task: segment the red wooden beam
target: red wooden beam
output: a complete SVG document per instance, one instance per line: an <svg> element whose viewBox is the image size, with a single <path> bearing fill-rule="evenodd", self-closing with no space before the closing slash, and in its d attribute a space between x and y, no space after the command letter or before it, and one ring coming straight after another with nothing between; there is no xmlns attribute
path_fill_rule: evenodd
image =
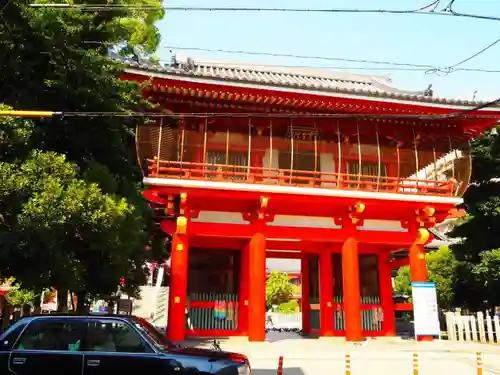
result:
<svg viewBox="0 0 500 375"><path fill-rule="evenodd" d="M400 258L402 259L397 259L390 262L391 268L394 269L398 269L404 266L410 265L409 264L409 258Z"/></svg>
<svg viewBox="0 0 500 375"><path fill-rule="evenodd" d="M266 254L266 258L283 259L301 259L301 254L300 252L296 252L276 251L267 251Z"/></svg>
<svg viewBox="0 0 500 375"><path fill-rule="evenodd" d="M342 243L348 234L342 229L314 228L274 226L267 226L262 229L262 232L268 241L287 242L292 246L299 241L337 243ZM206 223L194 222L188 223L188 236L218 237L244 239L249 240L255 233L254 227L250 225L236 224ZM373 231L360 230L356 232L356 239L361 244L384 244L397 245L402 247L406 247L412 244L415 240L413 236L407 232ZM164 220L161 224L161 229L168 233L174 233L176 226L175 222Z"/></svg>

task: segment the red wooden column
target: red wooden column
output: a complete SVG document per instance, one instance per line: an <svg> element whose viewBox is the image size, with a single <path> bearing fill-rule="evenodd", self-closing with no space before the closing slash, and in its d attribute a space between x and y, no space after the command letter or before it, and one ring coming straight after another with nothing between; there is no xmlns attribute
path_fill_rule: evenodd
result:
<svg viewBox="0 0 500 375"><path fill-rule="evenodd" d="M424 228L419 228L416 232L416 240L411 246L409 250L410 277L412 282L424 282L428 281L427 269L426 265L425 256L425 252L424 247L427 242L429 238L429 232ZM418 336L416 341L431 341L434 339L430 336Z"/></svg>
<svg viewBox="0 0 500 375"><path fill-rule="evenodd" d="M309 258L309 253L302 253L301 256L301 300L302 322L302 330L304 334L310 334L310 281Z"/></svg>
<svg viewBox="0 0 500 375"><path fill-rule="evenodd" d="M357 241L353 238L349 236L344 243L342 249L343 286L345 321L345 333L347 341L358 342L363 340L361 321L361 306L360 287L359 264L358 246Z"/></svg>
<svg viewBox="0 0 500 375"><path fill-rule="evenodd" d="M333 303L333 275L332 254L328 249L324 249L319 256L319 272L320 316L320 336L333 336L334 326Z"/></svg>
<svg viewBox="0 0 500 375"><path fill-rule="evenodd" d="M239 325L239 329L242 335L248 335L248 324L249 302L249 275L250 271L249 260L249 247L245 246L241 251L241 255L240 260L241 263L240 268L240 285L239 308L239 320L238 318Z"/></svg>
<svg viewBox="0 0 500 375"><path fill-rule="evenodd" d="M425 255L424 246L427 241L429 234L427 230L421 227L417 232L417 237L415 241L411 246L409 250L409 258L411 281L414 282L424 282L428 281L427 270L425 259Z"/></svg>
<svg viewBox="0 0 500 375"><path fill-rule="evenodd" d="M169 298L168 315L167 336L170 341L183 341L185 338L185 330L186 328L185 313L187 298L188 255L188 243L186 234L176 234L173 235L172 242L171 265L171 272Z"/></svg>
<svg viewBox="0 0 500 375"><path fill-rule="evenodd" d="M383 311L383 331L385 336L396 336L395 323L395 315L393 299L392 276L392 268L389 262L390 254L387 250L386 252L381 252L378 257L379 279L379 287L381 303Z"/></svg>
<svg viewBox="0 0 500 375"><path fill-rule="evenodd" d="M266 241L263 233L255 233L250 241L249 248L249 260L248 264L249 268L249 302L248 325L248 335L249 341L265 341L265 331L266 309L265 293L266 273Z"/></svg>

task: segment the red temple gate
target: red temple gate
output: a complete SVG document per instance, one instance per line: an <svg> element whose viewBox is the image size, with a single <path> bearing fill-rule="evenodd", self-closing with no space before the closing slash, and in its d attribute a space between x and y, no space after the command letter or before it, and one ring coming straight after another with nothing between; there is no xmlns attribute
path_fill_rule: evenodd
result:
<svg viewBox="0 0 500 375"><path fill-rule="evenodd" d="M157 207L164 208L166 215L161 222L161 228L172 236L171 281L168 334L173 341L182 341L186 335L247 335L252 342L265 340L265 304L266 256L278 256L301 259L303 330L323 336L345 336L348 341L359 341L368 336L395 335L394 307L390 271L402 262L393 262L392 253L407 252L412 281L427 281L424 246L432 239L428 229L446 218L450 209L460 204L470 178L469 139L497 122L500 117L499 109L469 110L477 104L433 98L431 92L404 92L374 78L355 75L334 78L331 73L278 72L265 68L230 68L191 63L161 68L130 66L124 78L145 82L144 94L165 108L165 116L137 128L137 154L144 169L145 198ZM185 307L189 306L191 327L186 321Z"/></svg>

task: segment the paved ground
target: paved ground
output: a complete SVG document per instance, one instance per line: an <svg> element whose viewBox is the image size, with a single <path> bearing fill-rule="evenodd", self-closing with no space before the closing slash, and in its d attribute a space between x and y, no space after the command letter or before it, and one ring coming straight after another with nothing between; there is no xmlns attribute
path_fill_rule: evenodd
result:
<svg viewBox="0 0 500 375"><path fill-rule="evenodd" d="M242 338L234 338L226 340L220 340L222 349L244 353L248 355L251 361L254 375L267 375L276 374L278 359L281 354L284 358L284 375L319 375L344 374L345 354L349 353L352 357L352 375L365 374L375 375L412 374L412 356L414 352L418 352L420 361L420 375L427 375L476 374L476 351L483 351L484 365L483 375L500 375L500 346L452 343L445 341L438 341L427 343L416 343L412 340L390 339L369 340L359 345L346 344L342 339L325 339L299 338L296 334L271 332L268 336L268 341L263 343L250 343ZM185 344L205 346L209 345L213 341L207 340L203 342L188 342Z"/></svg>

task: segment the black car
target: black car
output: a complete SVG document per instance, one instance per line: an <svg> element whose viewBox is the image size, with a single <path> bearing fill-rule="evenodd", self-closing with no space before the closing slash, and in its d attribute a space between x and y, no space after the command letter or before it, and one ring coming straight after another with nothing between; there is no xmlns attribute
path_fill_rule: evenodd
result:
<svg viewBox="0 0 500 375"><path fill-rule="evenodd" d="M246 356L239 354L207 349L181 347L170 342L153 326L145 320L134 316L100 315L79 316L71 315L42 315L22 318L0 336L0 375L119 375L131 374L138 375L210 374L231 375L250 375L250 365Z"/></svg>

